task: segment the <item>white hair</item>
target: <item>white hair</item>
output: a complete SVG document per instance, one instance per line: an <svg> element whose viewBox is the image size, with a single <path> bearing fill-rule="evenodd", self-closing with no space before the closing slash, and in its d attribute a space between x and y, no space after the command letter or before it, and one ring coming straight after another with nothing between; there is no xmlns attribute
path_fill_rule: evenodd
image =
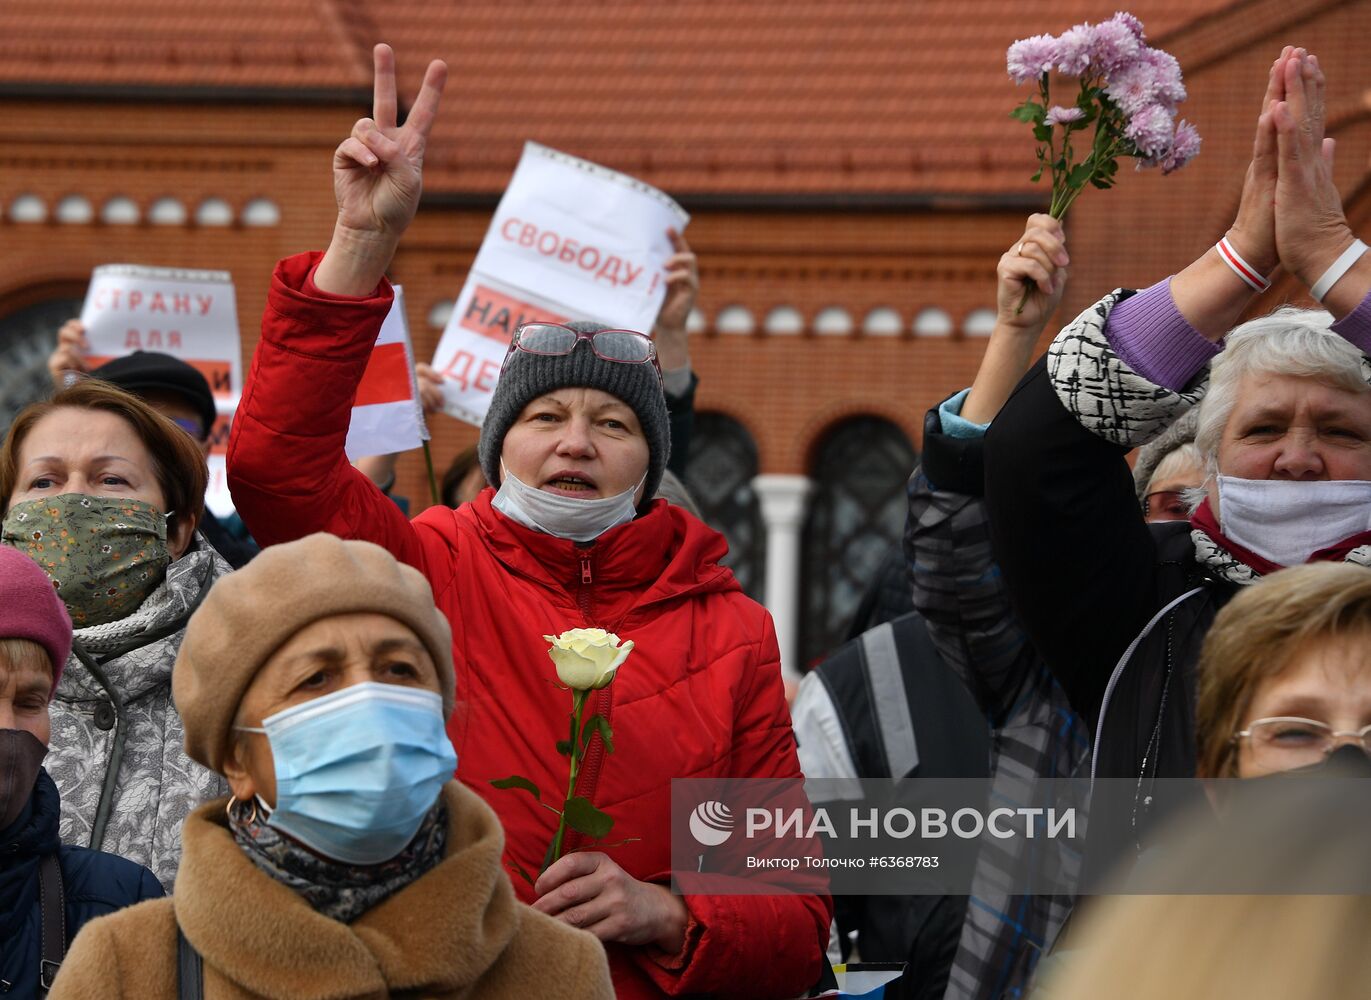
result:
<svg viewBox="0 0 1371 1000"><path fill-rule="evenodd" d="M1330 329L1334 318L1326 311L1301 309L1285 306L1268 315L1240 325L1228 334L1223 351L1211 363L1210 387L1200 405L1195 443L1204 459L1205 469L1211 476L1217 473L1217 454L1223 431L1235 407L1239 383L1249 374L1289 374L1314 379L1334 388L1355 393L1371 392L1364 357L1356 347Z"/></svg>

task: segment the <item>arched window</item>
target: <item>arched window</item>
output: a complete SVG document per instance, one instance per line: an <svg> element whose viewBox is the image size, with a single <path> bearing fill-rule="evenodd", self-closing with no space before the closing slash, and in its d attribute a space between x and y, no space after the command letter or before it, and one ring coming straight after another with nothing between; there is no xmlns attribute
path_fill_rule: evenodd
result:
<svg viewBox="0 0 1371 1000"><path fill-rule="evenodd" d="M796 307L786 305L780 305L771 309L765 318L763 325L764 330L770 335L797 335L803 333L805 325L804 317Z"/></svg>
<svg viewBox="0 0 1371 1000"><path fill-rule="evenodd" d="M835 336L846 336L851 334L854 328L854 323L851 314L844 308L840 306L830 306L823 309L815 316L813 324L815 333L820 335Z"/></svg>
<svg viewBox="0 0 1371 1000"><path fill-rule="evenodd" d="M234 215L232 208L227 202L220 198L210 197L201 202L196 209L195 220L198 225L209 227L218 227L229 226L233 223Z"/></svg>
<svg viewBox="0 0 1371 1000"><path fill-rule="evenodd" d="M922 337L947 337L952 334L954 327L951 317L946 311L936 307L926 307L917 314L913 321L912 328L914 335Z"/></svg>
<svg viewBox="0 0 1371 1000"><path fill-rule="evenodd" d="M901 428L882 418L866 416L847 420L830 430L817 448L810 474L815 486L802 536L802 617L800 641L801 663L808 665L835 649L844 639L863 596L875 580L877 571L892 548L900 544L907 515L905 486L916 462L915 451Z"/></svg>
<svg viewBox="0 0 1371 1000"><path fill-rule="evenodd" d="M744 306L736 304L724 307L717 315L715 321L715 329L722 334L751 335L755 328L755 320L751 312Z"/></svg>
<svg viewBox="0 0 1371 1000"><path fill-rule="evenodd" d="M22 308L0 317L0 440L15 416L26 404L47 397L54 388L45 364L56 343L57 331L64 322L79 315L82 305L82 298L55 298Z"/></svg>
<svg viewBox="0 0 1371 1000"><path fill-rule="evenodd" d="M173 197L168 196L159 198L150 205L148 215L149 221L156 225L181 225L185 223L188 213L183 203Z"/></svg>
<svg viewBox="0 0 1371 1000"><path fill-rule="evenodd" d="M136 202L126 196L115 196L105 202L101 210L101 221L108 225L134 225L138 223L141 216L141 212Z"/></svg>
<svg viewBox="0 0 1371 1000"><path fill-rule="evenodd" d="M746 593L760 601L763 597L766 537L759 504L751 484L759 469L757 448L748 430L736 420L719 413L699 412L696 416L688 453L686 482L707 523L726 536L730 551L723 562L732 569Z"/></svg>
<svg viewBox="0 0 1371 1000"><path fill-rule="evenodd" d="M430 309L427 318L429 326L440 331L445 330L452 317L455 303L453 299L441 299L434 303Z"/></svg>
<svg viewBox="0 0 1371 1000"><path fill-rule="evenodd" d="M60 200L56 206L55 215L58 221L65 224L88 224L94 219L94 211L89 199L79 195L67 195Z"/></svg>
<svg viewBox="0 0 1371 1000"><path fill-rule="evenodd" d="M876 307L867 313L863 321L862 328L863 333L868 336L889 336L898 337L902 333L903 323L900 313L892 307Z"/></svg>
<svg viewBox="0 0 1371 1000"><path fill-rule="evenodd" d="M260 227L269 227L278 225L281 220L281 212L279 206L269 198L257 198L250 201L244 206L241 216L241 220L245 226Z"/></svg>
<svg viewBox="0 0 1371 1000"><path fill-rule="evenodd" d="M989 337L994 330L996 319L995 310L988 308L978 308L969 313L963 321L963 333L968 336L981 337Z"/></svg>
<svg viewBox="0 0 1371 1000"><path fill-rule="evenodd" d="M9 214L12 221L20 223L41 223L47 219L47 207L41 198L32 194L22 194L14 199L10 206Z"/></svg>

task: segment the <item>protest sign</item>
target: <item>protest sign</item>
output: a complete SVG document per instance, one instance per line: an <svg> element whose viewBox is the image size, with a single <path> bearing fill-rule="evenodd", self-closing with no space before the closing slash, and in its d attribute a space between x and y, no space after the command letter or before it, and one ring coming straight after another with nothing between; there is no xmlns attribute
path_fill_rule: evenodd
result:
<svg viewBox="0 0 1371 1000"><path fill-rule="evenodd" d="M381 329L355 398L345 448L349 459L400 452L420 447L429 437L424 421L415 373L402 287L397 285L394 289L394 301Z"/></svg>
<svg viewBox="0 0 1371 1000"><path fill-rule="evenodd" d="M685 229L690 217L670 196L634 178L529 141L497 210L435 353L433 367L442 375L446 413L479 425L483 420L513 332L523 322L593 320L618 328L650 332L665 295L664 264L674 252L666 231Z"/></svg>
<svg viewBox="0 0 1371 1000"><path fill-rule="evenodd" d="M242 389L241 352L234 288L229 272L105 264L94 269L80 317L91 349L86 361L92 369L109 360L138 351L160 352L187 362L204 374L214 396L218 417L210 435L209 482L205 503L216 516L226 516L234 511L226 480L225 461L230 425Z"/></svg>

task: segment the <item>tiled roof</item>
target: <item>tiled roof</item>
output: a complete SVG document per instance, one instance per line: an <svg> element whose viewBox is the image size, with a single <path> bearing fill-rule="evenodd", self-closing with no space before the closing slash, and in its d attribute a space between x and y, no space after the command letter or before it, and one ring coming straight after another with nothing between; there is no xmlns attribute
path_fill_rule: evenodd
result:
<svg viewBox="0 0 1371 1000"><path fill-rule="evenodd" d="M329 90L370 88L370 60L354 32L365 20L365 4L349 0L34 0L0 1L0 83L70 86Z"/></svg>
<svg viewBox="0 0 1371 1000"><path fill-rule="evenodd" d="M1117 0L675 0L511 0L435 4L429 0L179 0L127 0L115 6L88 0L6 0L0 7L0 81L143 83L298 88L367 85L370 41L387 40L398 50L405 94L412 95L428 58L443 57L453 70L427 163L426 186L430 192L495 193L504 188L524 140L530 138L630 172L677 194L1011 194L1031 192L1032 138L1006 115L1020 97L1004 73L1003 53L1013 38L1112 15ZM1137 0L1131 6L1158 40L1187 21L1243 0Z"/></svg>

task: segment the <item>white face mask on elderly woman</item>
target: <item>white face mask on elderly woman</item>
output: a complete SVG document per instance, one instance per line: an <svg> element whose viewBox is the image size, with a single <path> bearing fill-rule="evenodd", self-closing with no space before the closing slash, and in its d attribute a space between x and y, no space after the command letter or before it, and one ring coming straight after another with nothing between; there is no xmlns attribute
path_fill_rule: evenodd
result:
<svg viewBox="0 0 1371 1000"><path fill-rule="evenodd" d="M636 514L635 495L645 480L646 475L626 491L607 498L581 499L551 493L531 487L514 476L501 464L502 482L491 504L494 508L518 523L533 530L578 542L592 541L611 528L632 521Z"/></svg>
<svg viewBox="0 0 1371 1000"><path fill-rule="evenodd" d="M1316 552L1334 546L1356 534L1371 530L1371 482L1356 480L1296 481L1284 480L1252 480L1218 475L1220 527L1225 537L1280 566L1302 565Z"/></svg>

